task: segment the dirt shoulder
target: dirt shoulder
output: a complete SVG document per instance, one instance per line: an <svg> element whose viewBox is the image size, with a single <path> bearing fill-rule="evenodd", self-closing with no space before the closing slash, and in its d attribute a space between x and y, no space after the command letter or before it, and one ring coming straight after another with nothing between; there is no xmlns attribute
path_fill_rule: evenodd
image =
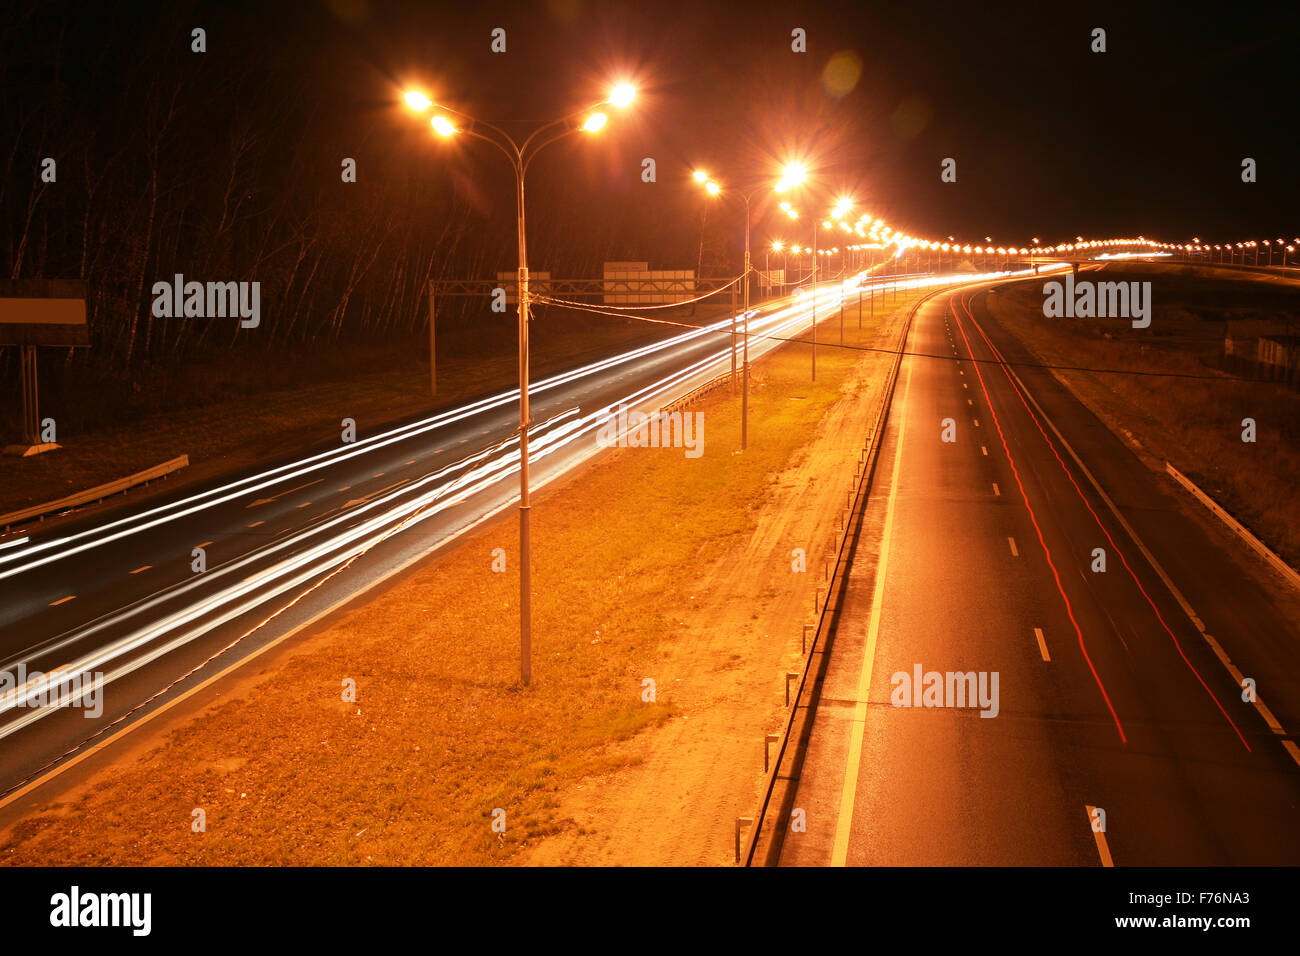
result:
<svg viewBox="0 0 1300 956"><path fill-rule="evenodd" d="M834 526L851 489L853 472L891 356L866 352L840 379L840 394L784 468L772 477L770 495L757 514L753 530L698 574L693 605L684 616L689 635L662 648L656 678L673 691L673 718L608 748L618 768L580 780L560 795L557 812L574 824L528 848L517 860L526 865L726 865L734 862L734 826L737 816L751 816L761 798L763 737L778 730L784 715L784 674L801 669L800 625L814 620L812 588L823 581L823 558L829 555ZM894 311L874 335L857 340L851 330L847 343L893 346L902 312ZM795 576L791 568L793 548L806 549L809 573ZM833 321L822 329L823 340L837 341ZM762 423L751 433L763 440L769 429Z"/></svg>
<svg viewBox="0 0 1300 956"><path fill-rule="evenodd" d="M621 449L539 496L534 507L534 684L518 686L516 530L512 520L490 526L392 584L384 593L201 696L185 718L138 730L123 753L64 792L42 794L33 810L0 833L0 861L21 864L259 864L724 863L730 860L733 817L752 813L761 780L763 735L780 724L783 673L797 663L800 624L811 617L812 591L850 480L884 355L819 347L817 384L808 382L808 347L795 344L775 352L754 367L749 451L737 453L738 403L724 390L696 405L707 422L705 455L687 460L680 449ZM809 573L791 573L791 549L807 549ZM509 555L507 573L492 573L492 551L500 546ZM850 316L848 344L875 342L876 328L858 337ZM340 699L346 678L357 681L357 702ZM206 832L192 829L195 809L204 810ZM643 700L646 677L655 681L655 701ZM497 809L504 811L505 832L491 828ZM836 339L833 321L824 326L823 341Z"/></svg>
<svg viewBox="0 0 1300 956"><path fill-rule="evenodd" d="M1102 319L1043 320L1041 286L1029 282L1007 286L987 300L994 317L1023 341L1045 363L1059 367L1053 373L1152 468L1162 472L1166 461L1173 463L1293 565L1300 563L1300 502L1294 491L1300 484L1300 395L1270 381L1245 381L1216 367L1223 350L1223 318L1276 313L1278 308L1295 308L1300 299L1266 300L1267 310L1237 301L1221 292L1213 299L1215 285L1197 273L1186 286L1176 279L1160 283L1150 330L1131 330L1128 322ZM1253 418L1258 422L1257 440L1252 446L1242 443L1242 419ZM1123 374L1138 369L1145 374Z"/></svg>

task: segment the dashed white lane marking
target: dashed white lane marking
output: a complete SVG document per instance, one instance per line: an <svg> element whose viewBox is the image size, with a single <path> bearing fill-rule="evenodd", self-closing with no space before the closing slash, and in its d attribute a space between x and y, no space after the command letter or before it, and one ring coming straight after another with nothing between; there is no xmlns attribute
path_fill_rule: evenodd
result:
<svg viewBox="0 0 1300 956"><path fill-rule="evenodd" d="M974 423L975 427L980 427L980 424L978 418L974 418Z"/></svg>
<svg viewBox="0 0 1300 956"><path fill-rule="evenodd" d="M275 501L283 497L312 486L323 481L325 478L320 478L313 481L270 497L256 500L245 507L250 508Z"/></svg>
<svg viewBox="0 0 1300 956"><path fill-rule="evenodd" d="M993 491L995 496L1000 496L1000 491L999 487L997 483L993 483L992 488L993 486Z"/></svg>
<svg viewBox="0 0 1300 956"><path fill-rule="evenodd" d="M1220 661L1233 677L1239 689L1244 687L1245 676L1232 662L1217 640L1208 633L1203 633L1204 638ZM1269 727L1276 734L1285 734L1285 730L1272 712L1262 701L1257 699L1254 704Z"/></svg>
<svg viewBox="0 0 1300 956"><path fill-rule="evenodd" d="M1029 403L1033 405L1042 421L1047 424L1124 531L1137 547L1188 618L1230 673L1235 669L1220 645L1209 634L1203 621L1134 529L1120 512L1116 505L1021 380L1018 375L1003 362L1003 366ZM1285 730L1258 696L1252 704L1276 735L1286 735ZM1300 766L1300 748L1290 741L1281 741L1294 761ZM1001 356L995 348L994 353L1001 361Z"/></svg>
<svg viewBox="0 0 1300 956"><path fill-rule="evenodd" d="M1008 541L1011 553L1014 556L1019 556L1018 549L1014 537L1008 537Z"/></svg>
<svg viewBox="0 0 1300 956"><path fill-rule="evenodd" d="M987 456L988 454L986 446L981 446L981 449L982 455Z"/></svg>
<svg viewBox="0 0 1300 956"><path fill-rule="evenodd" d="M1113 867L1113 863L1104 832L1093 827L1093 813L1096 808L1086 804L1085 809L1089 827L1092 831L1103 867Z"/></svg>
<svg viewBox="0 0 1300 956"><path fill-rule="evenodd" d="M256 521L247 526L250 528L255 528L263 524L263 521Z"/></svg>
<svg viewBox="0 0 1300 956"><path fill-rule="evenodd" d="M345 503L343 507L345 509L352 507L358 504L364 503L395 488L397 488L408 483L412 479L406 478L371 493L360 498L352 499Z"/></svg>
<svg viewBox="0 0 1300 956"><path fill-rule="evenodd" d="M1040 628L1035 627L1034 632L1040 651L1042 658L1045 662L1050 662L1050 657L1043 633Z"/></svg>
<svg viewBox="0 0 1300 956"><path fill-rule="evenodd" d="M297 506L298 510L309 506L313 503L309 501L301 504Z"/></svg>
<svg viewBox="0 0 1300 956"><path fill-rule="evenodd" d="M52 607L57 606L72 600L77 596L74 595L70 595L54 602L51 602L48 606Z"/></svg>

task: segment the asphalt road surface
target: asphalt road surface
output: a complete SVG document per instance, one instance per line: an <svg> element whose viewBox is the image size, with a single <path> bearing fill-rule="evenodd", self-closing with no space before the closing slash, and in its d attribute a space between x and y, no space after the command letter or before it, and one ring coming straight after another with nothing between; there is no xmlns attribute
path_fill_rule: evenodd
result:
<svg viewBox="0 0 1300 956"><path fill-rule="evenodd" d="M932 297L915 316L844 601L813 711L811 737L791 800L807 830L779 827L781 865L1300 865L1300 751L1291 735L1300 730L1300 640L1288 622L1295 609L1263 563L1187 507L1186 492L1146 466L991 317L979 290ZM906 685L918 671L943 675L941 690L929 699ZM1256 681L1258 701L1243 701L1242 677ZM946 677L974 672L976 693L962 700L968 679ZM952 419L952 442L943 441L944 419Z"/></svg>

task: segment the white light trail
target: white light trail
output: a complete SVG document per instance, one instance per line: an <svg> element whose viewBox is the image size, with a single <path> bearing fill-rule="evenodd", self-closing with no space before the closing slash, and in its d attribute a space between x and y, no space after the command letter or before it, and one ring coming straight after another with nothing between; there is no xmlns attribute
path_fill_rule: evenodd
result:
<svg viewBox="0 0 1300 956"><path fill-rule="evenodd" d="M326 575L394 535L499 486L519 471L518 436L513 437L283 539L262 546L205 574L34 647L4 666L9 669L47 657L201 588L205 589L256 564L318 538L304 550L244 578L233 580L178 609L48 671L42 681L57 680L59 674L95 672L116 665L103 679L106 685L231 621ZM615 406L643 404L677 388L684 392L730 360L730 345L575 419L575 408L532 428L530 462L547 459L596 430ZM751 313L751 331L763 337L751 347L760 356L812 322L811 296L761 316ZM716 324L545 380L549 387L669 346L730 327L730 316ZM899 288L921 288L1030 274L1026 271L918 277L898 282ZM476 402L416 424L375 436L375 442L410 429L440 427L428 423L474 413L508 401L508 394ZM594 441L534 485L541 488L602 450ZM844 290L858 288L860 275L817 295L819 308L827 311L838 308ZM0 727L0 739L52 712L52 708L35 708ZM446 546L484 518L480 516L442 538L434 547ZM503 503L484 508L490 515L518 500L512 489ZM0 696L0 715L14 709L17 697ZM235 487L295 466L285 466L226 487ZM316 462L332 453L324 453L304 461ZM266 486L244 487L240 495ZM273 483L298 475L281 474Z"/></svg>

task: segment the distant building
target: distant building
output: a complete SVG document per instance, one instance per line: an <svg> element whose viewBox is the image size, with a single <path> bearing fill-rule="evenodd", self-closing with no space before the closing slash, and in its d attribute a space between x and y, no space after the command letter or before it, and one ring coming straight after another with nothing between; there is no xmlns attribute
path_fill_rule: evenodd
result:
<svg viewBox="0 0 1300 956"><path fill-rule="evenodd" d="M1258 338L1256 360L1262 364L1276 369L1287 370L1295 369L1300 363L1300 335L1272 335Z"/></svg>
<svg viewBox="0 0 1300 956"><path fill-rule="evenodd" d="M1261 339L1267 337L1275 339L1287 337L1288 325L1285 319L1257 318L1227 320L1225 328L1224 355L1251 362L1264 362L1259 349Z"/></svg>

